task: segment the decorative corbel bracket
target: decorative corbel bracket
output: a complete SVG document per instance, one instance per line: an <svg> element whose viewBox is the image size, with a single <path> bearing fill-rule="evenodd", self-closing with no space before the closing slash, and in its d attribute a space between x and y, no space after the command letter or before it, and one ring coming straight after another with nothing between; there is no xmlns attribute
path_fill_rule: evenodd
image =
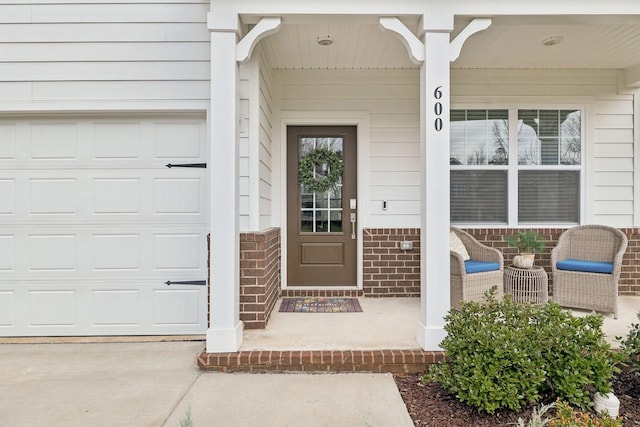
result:
<svg viewBox="0 0 640 427"><path fill-rule="evenodd" d="M380 29L391 31L397 35L403 43L407 49L412 62L419 65L425 60L425 53L424 44L416 37L414 33L409 30L397 17L381 17L379 20Z"/></svg>
<svg viewBox="0 0 640 427"><path fill-rule="evenodd" d="M489 18L475 18L456 36L454 40L450 42L450 61L452 62L456 60L459 56L463 45L469 37L476 33L486 29L492 24L492 20Z"/></svg>
<svg viewBox="0 0 640 427"><path fill-rule="evenodd" d="M249 60L253 50L256 45L261 39L278 31L282 21L281 17L264 17L236 44L236 61L243 63Z"/></svg>

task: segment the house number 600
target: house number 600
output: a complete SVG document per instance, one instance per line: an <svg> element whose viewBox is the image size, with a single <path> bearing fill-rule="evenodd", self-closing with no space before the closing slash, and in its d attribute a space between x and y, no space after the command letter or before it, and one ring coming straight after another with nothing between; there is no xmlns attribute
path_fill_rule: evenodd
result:
<svg viewBox="0 0 640 427"><path fill-rule="evenodd" d="M441 102L436 102L434 106L434 112L436 116L440 116L443 111L443 106ZM436 131L441 131L443 126L443 122L441 117L437 117L435 120L434 125ZM441 99L443 95L442 90L441 91L442 86L438 86L434 91L434 98L437 100Z"/></svg>

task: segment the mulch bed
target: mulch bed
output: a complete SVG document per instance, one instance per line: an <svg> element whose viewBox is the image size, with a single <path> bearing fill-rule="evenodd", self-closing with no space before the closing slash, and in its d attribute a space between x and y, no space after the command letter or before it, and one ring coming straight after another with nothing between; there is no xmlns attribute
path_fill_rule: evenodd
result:
<svg viewBox="0 0 640 427"><path fill-rule="evenodd" d="M501 411L493 415L484 414L460 402L452 395L442 388L439 383L431 383L423 384L421 380L421 374L409 374L402 376L395 376L395 381L415 426L424 427L430 426L439 427L464 427L473 426L480 427L517 425L518 418L522 417L526 425L530 418L533 407L526 408L519 412L509 411ZM640 373L634 373L624 370L613 382L614 393L620 400L620 414L623 418L623 426L640 426Z"/></svg>

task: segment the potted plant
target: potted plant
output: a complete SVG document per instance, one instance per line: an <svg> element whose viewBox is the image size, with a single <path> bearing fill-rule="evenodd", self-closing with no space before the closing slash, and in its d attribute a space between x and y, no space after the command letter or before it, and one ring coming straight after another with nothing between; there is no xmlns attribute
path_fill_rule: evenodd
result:
<svg viewBox="0 0 640 427"><path fill-rule="evenodd" d="M546 240L539 235L533 230L528 230L526 231L518 231L515 235L505 237L505 240L509 245L518 249L519 253L513 260L514 266L518 268L531 268L534 263L535 253L540 253L545 249Z"/></svg>

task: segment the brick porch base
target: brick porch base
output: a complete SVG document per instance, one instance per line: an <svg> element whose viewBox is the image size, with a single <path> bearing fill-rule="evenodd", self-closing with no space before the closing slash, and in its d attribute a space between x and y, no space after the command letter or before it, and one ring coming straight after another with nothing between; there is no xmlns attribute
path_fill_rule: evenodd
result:
<svg viewBox="0 0 640 427"><path fill-rule="evenodd" d="M362 350L340 351L323 350L321 351L244 351L232 353L207 353L203 351L198 358L198 365L201 370L223 372L274 373L297 372L335 373L356 372L389 373L401 374L426 372L428 366L444 359L444 352L440 352L416 350Z"/></svg>

